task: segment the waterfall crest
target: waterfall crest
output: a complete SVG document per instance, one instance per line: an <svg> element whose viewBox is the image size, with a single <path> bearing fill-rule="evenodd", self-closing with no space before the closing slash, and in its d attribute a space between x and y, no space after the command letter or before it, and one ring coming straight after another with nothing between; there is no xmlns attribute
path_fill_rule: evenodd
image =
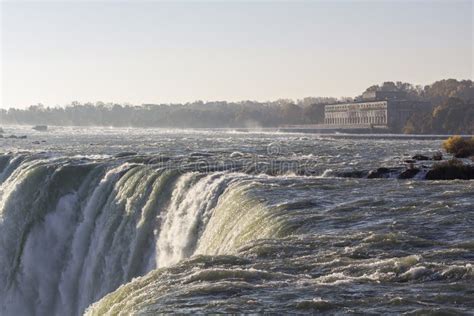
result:
<svg viewBox="0 0 474 316"><path fill-rule="evenodd" d="M144 275L157 268L169 266L194 255L231 253L248 240L267 236L273 228L264 206L246 194L252 183L245 174L224 172L202 173L191 171L185 172L137 163L131 163L112 159L98 162L85 159L72 159L41 156L12 156L3 156L0 165L0 264L5 268L0 271L0 311L2 315L66 314L71 315L81 314L87 306L136 277Z"/></svg>

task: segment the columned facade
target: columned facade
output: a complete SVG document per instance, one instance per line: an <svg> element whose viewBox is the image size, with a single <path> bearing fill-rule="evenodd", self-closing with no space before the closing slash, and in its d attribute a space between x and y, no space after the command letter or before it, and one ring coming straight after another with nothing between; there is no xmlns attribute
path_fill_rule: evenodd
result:
<svg viewBox="0 0 474 316"><path fill-rule="evenodd" d="M365 126L369 125L380 126L387 126L388 122L387 114L388 110L387 101L378 101L374 102L353 103L326 105L325 108L325 125L356 125Z"/></svg>

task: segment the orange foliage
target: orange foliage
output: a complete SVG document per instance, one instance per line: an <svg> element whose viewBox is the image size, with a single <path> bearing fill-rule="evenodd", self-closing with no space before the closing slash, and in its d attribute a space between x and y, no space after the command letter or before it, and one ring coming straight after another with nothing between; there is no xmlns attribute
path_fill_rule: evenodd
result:
<svg viewBox="0 0 474 316"><path fill-rule="evenodd" d="M443 142L443 147L447 152L452 154L458 158L463 158L468 157L474 155L474 137L470 139L464 138L460 136L452 136Z"/></svg>

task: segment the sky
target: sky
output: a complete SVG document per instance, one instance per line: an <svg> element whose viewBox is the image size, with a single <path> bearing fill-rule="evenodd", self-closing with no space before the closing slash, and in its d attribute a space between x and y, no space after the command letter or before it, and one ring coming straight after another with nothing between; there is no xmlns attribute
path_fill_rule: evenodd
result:
<svg viewBox="0 0 474 316"><path fill-rule="evenodd" d="M183 2L133 1L19 1L0 2L0 36L1 108L22 107L40 103L49 106L65 105L72 102L167 103L190 102L197 100L252 100L263 101L284 98L299 99L310 96L357 96L369 86L387 81L403 81L424 85L443 78L473 79L473 1L452 0L436 1L240 1Z"/></svg>

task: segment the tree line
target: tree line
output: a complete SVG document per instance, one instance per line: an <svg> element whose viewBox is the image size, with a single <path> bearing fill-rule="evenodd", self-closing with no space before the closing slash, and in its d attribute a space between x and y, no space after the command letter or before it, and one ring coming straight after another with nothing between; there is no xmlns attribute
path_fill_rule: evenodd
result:
<svg viewBox="0 0 474 316"><path fill-rule="evenodd" d="M203 128L275 127L299 124L319 124L324 122L324 104L361 100L361 95L353 98L310 97L299 100L282 99L269 102L245 101L238 102L212 101L207 102L199 101L182 104L151 104L135 105L98 102L94 103L85 103L73 102L63 107L48 107L41 104L32 105L24 109L16 109L0 110L0 124L14 124L80 126L150 127ZM409 100L428 101L433 105L433 112L417 112L408 121L403 131L407 133L474 133L474 86L472 80L463 80L447 79L423 87L401 82L387 82L369 87L366 91L382 90L404 92Z"/></svg>

